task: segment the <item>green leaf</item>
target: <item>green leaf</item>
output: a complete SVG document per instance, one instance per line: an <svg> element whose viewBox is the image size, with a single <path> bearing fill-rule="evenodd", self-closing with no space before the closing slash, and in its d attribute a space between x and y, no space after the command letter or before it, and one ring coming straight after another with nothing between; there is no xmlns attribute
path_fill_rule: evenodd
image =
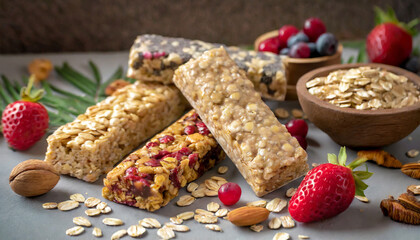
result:
<svg viewBox="0 0 420 240"><path fill-rule="evenodd" d="M92 88L94 88L96 87L95 82L91 79L82 74L74 69L66 62L64 62L63 65L62 70L69 75L76 79L78 79L85 84Z"/></svg>
<svg viewBox="0 0 420 240"><path fill-rule="evenodd" d="M89 60L89 65L91 68L93 72L96 82L96 83L97 88L100 84L101 80L101 75L98 69L98 68L94 62L90 61Z"/></svg>
<svg viewBox="0 0 420 240"><path fill-rule="evenodd" d="M1 76L3 82L7 91L13 99L15 101L20 100L21 98L18 90L17 92L16 90L10 82L6 76L2 75Z"/></svg>
<svg viewBox="0 0 420 240"><path fill-rule="evenodd" d="M369 160L366 158L359 158L355 160L348 165L346 166L353 170L354 169L358 167L362 164L366 162L367 161Z"/></svg>
<svg viewBox="0 0 420 240"><path fill-rule="evenodd" d="M354 60L354 56L351 56L347 61L347 63L352 63Z"/></svg>
<svg viewBox="0 0 420 240"><path fill-rule="evenodd" d="M0 95L4 101L5 101L6 105L11 103L14 102L13 100L7 93L3 87L0 87Z"/></svg>
<svg viewBox="0 0 420 240"><path fill-rule="evenodd" d="M86 85L79 79L77 79L71 76L60 68L59 67L55 67L56 72L65 80L83 92L89 95L94 95L95 93L95 89L90 87Z"/></svg>
<svg viewBox="0 0 420 240"><path fill-rule="evenodd" d="M373 174L372 172L362 171L353 171L353 174L357 176L360 180L365 180L370 178Z"/></svg>
<svg viewBox="0 0 420 240"><path fill-rule="evenodd" d="M338 157L339 166L340 165L345 166L347 158L346 150L345 147L341 147L340 150Z"/></svg>
<svg viewBox="0 0 420 240"><path fill-rule="evenodd" d="M328 162L332 164L338 164L337 157L335 154L328 153Z"/></svg>
<svg viewBox="0 0 420 240"><path fill-rule="evenodd" d="M93 97L86 95L88 96L80 96L67 91L61 89L49 83L44 83L49 86L53 91L68 97L76 99L86 103L87 104L92 105L96 104L96 103L93 98Z"/></svg>

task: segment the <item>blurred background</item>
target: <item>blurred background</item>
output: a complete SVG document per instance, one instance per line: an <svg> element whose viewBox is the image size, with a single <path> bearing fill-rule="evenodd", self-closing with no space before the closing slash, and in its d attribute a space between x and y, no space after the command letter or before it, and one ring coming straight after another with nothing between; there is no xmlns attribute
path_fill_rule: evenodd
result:
<svg viewBox="0 0 420 240"><path fill-rule="evenodd" d="M334 33L340 40L348 40L363 39L374 26L374 17L373 6L392 7L400 20L406 22L420 16L420 0L384 0L380 1L366 0L341 1L321 0L195 0L176 0L172 1L158 0L97 0L93 1L79 0L66 1L62 0L0 0L0 53L24 53L88 51L112 51L129 49L137 35L149 33L223 43L230 45L251 45L260 34L276 29L285 24L292 24L300 28L306 18L314 16L321 18L329 31Z"/></svg>

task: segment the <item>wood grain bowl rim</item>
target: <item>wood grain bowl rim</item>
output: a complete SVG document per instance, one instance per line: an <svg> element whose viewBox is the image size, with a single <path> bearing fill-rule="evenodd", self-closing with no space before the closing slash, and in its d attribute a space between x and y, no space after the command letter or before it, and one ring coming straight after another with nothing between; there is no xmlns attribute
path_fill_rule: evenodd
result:
<svg viewBox="0 0 420 240"><path fill-rule="evenodd" d="M412 105L399 108L389 109L367 110L362 110L351 108L342 108L330 103L320 99L317 97L309 93L306 87L306 82L315 78L315 77L326 76L331 72L342 69L346 69L362 67L362 66L379 67L395 74L400 75L406 76L408 80L412 82L420 88L420 76L408 71L401 68L389 65L376 63L353 63L351 64L337 64L324 67L318 68L307 73L302 76L298 81L296 85L297 93L299 99L304 98L311 102L315 103L321 107L326 108L331 110L355 115L368 116L391 115L405 113L413 111L420 111L420 101Z"/></svg>
<svg viewBox="0 0 420 240"><path fill-rule="evenodd" d="M282 56L282 61L290 63L299 64L308 64L317 63L325 61L327 61L330 59L340 57L341 59L341 53L342 55L343 48L342 44L339 44L336 53L330 56L324 56L312 58L293 58L286 56ZM278 35L278 30L272 30L274 31L267 32L263 34L258 37L257 38L254 43L254 50L258 52L258 46L260 42L269 38L274 37Z"/></svg>

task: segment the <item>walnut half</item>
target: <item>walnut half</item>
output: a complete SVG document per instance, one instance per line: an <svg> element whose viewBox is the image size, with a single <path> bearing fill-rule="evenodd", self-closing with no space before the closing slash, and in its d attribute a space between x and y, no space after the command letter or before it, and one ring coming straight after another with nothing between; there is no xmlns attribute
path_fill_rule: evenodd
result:
<svg viewBox="0 0 420 240"><path fill-rule="evenodd" d="M411 177L416 179L420 179L420 163L409 163L407 164L406 164L401 167L401 171L405 174Z"/></svg>

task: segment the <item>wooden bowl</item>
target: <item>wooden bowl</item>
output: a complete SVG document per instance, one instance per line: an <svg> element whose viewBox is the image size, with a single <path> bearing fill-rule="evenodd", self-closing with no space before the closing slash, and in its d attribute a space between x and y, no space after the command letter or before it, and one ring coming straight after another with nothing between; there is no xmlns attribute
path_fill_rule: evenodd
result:
<svg viewBox="0 0 420 240"><path fill-rule="evenodd" d="M341 56L343 48L341 44L340 44L335 54L331 56L327 56L312 58L291 58L286 56L282 58L282 63L284 67L287 81L287 91L286 100L297 100L296 85L299 78L306 73L314 69L335 64L341 63ZM256 39L254 43L254 47L255 51L258 51L258 46L261 41L274 37L278 35L278 30L274 30L261 35Z"/></svg>
<svg viewBox="0 0 420 240"><path fill-rule="evenodd" d="M339 64L320 68L307 73L300 78L297 84L297 92L300 104L302 108L311 122L331 137L337 144L354 148L371 147L379 147L391 144L400 140L405 137L417 128L420 123L420 101L413 105L401 108L376 110L360 110L352 108L341 108L320 99L310 94L306 87L306 82L317 77L326 76L331 72L341 69L348 69L363 66L379 67L399 75L403 75L420 87L420 77L403 69L397 67L381 64L365 63L363 64Z"/></svg>

